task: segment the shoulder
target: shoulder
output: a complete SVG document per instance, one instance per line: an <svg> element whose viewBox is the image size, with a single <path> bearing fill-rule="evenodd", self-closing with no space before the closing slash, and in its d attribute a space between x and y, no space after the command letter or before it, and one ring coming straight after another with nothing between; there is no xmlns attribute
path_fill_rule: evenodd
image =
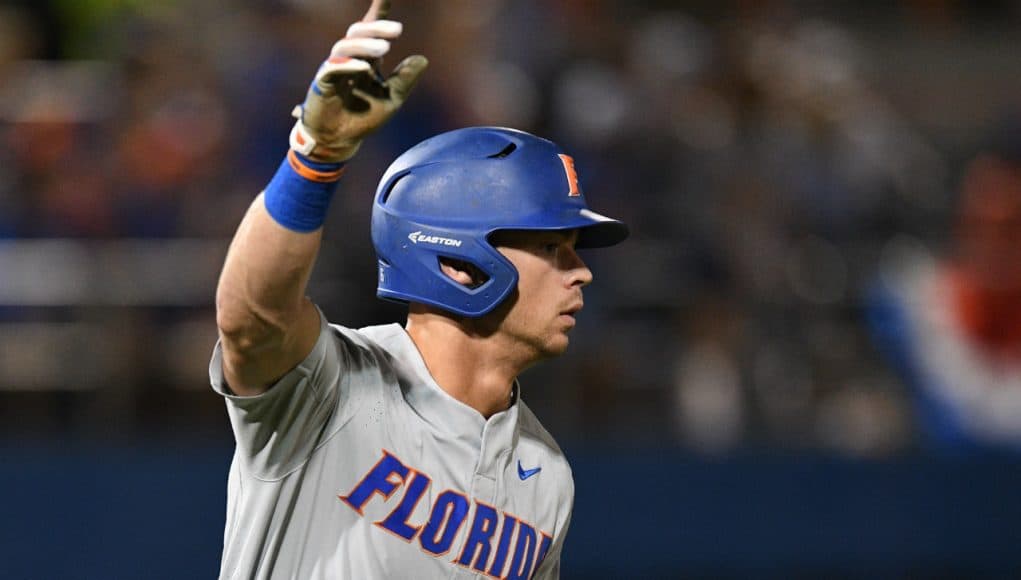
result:
<svg viewBox="0 0 1021 580"><path fill-rule="evenodd" d="M400 336L403 330L399 324L392 324L352 328L329 322L328 329L337 347L342 348L352 354L357 358L371 358L381 360L400 355L402 350L400 342Z"/></svg>
<svg viewBox="0 0 1021 580"><path fill-rule="evenodd" d="M402 340L405 334L403 327L395 322L389 324L366 326L353 330L334 325L336 327L356 334L364 340L386 350L390 350L398 347Z"/></svg>

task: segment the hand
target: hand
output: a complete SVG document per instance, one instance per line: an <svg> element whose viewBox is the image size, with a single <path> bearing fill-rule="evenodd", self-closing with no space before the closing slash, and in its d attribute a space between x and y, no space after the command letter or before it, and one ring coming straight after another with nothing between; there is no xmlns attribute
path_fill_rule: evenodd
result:
<svg viewBox="0 0 1021 580"><path fill-rule="evenodd" d="M405 101L429 62L421 55L408 57L397 66L389 77L383 78L377 70L381 59L390 49L390 41L399 37L402 31L402 23L388 20L375 20L375 2L366 19L351 25L346 35L333 46L330 56L320 67L302 105L295 108L293 114L298 120L290 136L291 148L317 161L330 162L344 161L356 153L364 137L377 129L391 117ZM385 17L385 10L379 10L379 17Z"/></svg>

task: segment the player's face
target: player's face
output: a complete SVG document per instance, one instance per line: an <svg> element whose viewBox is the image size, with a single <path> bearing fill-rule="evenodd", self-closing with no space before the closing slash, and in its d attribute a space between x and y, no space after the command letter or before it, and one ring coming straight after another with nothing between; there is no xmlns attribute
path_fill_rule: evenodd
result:
<svg viewBox="0 0 1021 580"><path fill-rule="evenodd" d="M582 288L592 281L592 273L574 250L579 233L575 230L565 231L505 231L496 233L490 242L516 267L519 277L517 291L508 301L509 308L499 327L502 333L534 350L537 359L561 354L566 350L569 340L567 334L576 324L575 317L583 305Z"/></svg>

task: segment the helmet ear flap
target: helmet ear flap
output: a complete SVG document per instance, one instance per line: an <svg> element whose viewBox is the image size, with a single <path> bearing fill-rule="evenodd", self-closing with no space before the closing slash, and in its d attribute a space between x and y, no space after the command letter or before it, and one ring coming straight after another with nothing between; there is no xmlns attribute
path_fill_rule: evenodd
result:
<svg viewBox="0 0 1021 580"><path fill-rule="evenodd" d="M402 302L413 302L431 305L468 317L480 317L494 309L516 287L518 276L513 264L486 241L484 234L424 225L386 211L376 211L373 216L372 240L377 248L379 271L377 295L382 298ZM444 262L450 267L465 274L468 285L444 272Z"/></svg>

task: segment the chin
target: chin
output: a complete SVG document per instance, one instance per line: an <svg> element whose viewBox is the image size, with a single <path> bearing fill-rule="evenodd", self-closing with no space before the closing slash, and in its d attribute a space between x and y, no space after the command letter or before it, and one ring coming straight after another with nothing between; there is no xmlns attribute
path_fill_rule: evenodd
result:
<svg viewBox="0 0 1021 580"><path fill-rule="evenodd" d="M547 342L543 351L544 356L547 358L556 357L565 353L569 345L569 339L566 334L558 334L553 337Z"/></svg>

